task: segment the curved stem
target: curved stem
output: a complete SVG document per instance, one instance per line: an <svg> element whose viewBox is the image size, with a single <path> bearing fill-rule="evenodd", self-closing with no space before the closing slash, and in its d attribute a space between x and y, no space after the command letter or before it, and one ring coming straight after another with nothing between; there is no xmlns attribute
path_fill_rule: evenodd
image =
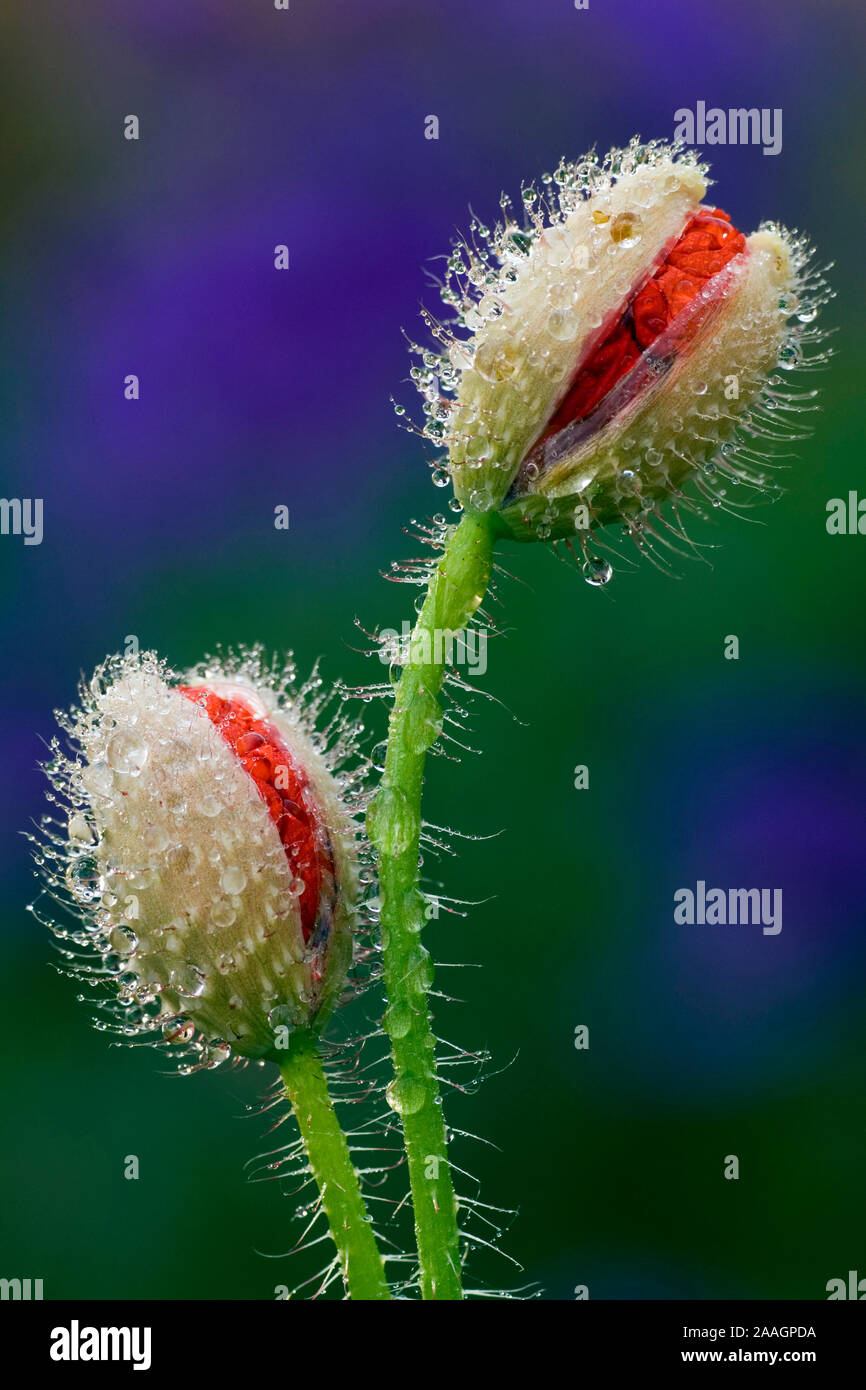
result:
<svg viewBox="0 0 866 1390"><path fill-rule="evenodd" d="M454 636L465 627L481 603L489 582L493 547L493 521L486 515L468 511L453 531L430 581L427 595L409 643L390 718L384 776L368 812L369 835L378 853L384 978L389 1002L384 1021L390 1040L395 1077L389 1088L389 1101L402 1120L413 1201L422 1298L442 1300L462 1299L456 1203L449 1164L427 997L434 973L429 955L419 940L425 917L425 901L417 888L422 786L427 751L441 732L442 714L439 699L445 672L445 659Z"/></svg>
<svg viewBox="0 0 866 1390"><path fill-rule="evenodd" d="M381 1257L376 1244L346 1140L335 1114L314 1035L308 1030L301 1029L291 1033L285 1058L279 1064L288 1097L291 1101L312 1171L319 1189L350 1297L356 1300L384 1300L390 1297Z"/></svg>

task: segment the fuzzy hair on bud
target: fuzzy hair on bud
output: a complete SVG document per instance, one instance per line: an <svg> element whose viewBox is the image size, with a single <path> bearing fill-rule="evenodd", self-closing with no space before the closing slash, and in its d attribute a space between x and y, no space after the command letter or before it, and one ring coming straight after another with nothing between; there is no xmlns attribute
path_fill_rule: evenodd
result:
<svg viewBox="0 0 866 1390"><path fill-rule="evenodd" d="M279 672L255 652L205 662L180 679L152 654L109 658L82 689L80 705L60 719L72 748L68 755L56 739L47 768L62 815L45 821L39 857L56 894L84 920L71 927L53 923L72 974L114 997L105 1001L120 1035L163 1041L192 1065L215 1065L231 1056L279 1059L280 1039L295 1027L322 1028L345 985L362 916L357 879L365 854L355 817L364 809L363 766L358 764L358 730L340 715L330 720L331 742L315 731L316 719L329 698L316 674L301 691L294 691L292 667Z"/></svg>

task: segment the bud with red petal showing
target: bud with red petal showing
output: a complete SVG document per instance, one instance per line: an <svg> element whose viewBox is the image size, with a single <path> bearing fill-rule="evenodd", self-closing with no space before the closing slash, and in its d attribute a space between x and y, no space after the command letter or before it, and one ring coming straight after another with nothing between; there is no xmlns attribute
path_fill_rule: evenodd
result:
<svg viewBox="0 0 866 1390"><path fill-rule="evenodd" d="M809 268L806 242L769 223L747 238L721 209L705 205L706 169L691 151L659 142L644 145L635 140L626 149L561 167L541 187L524 190L525 222L519 225L504 199L505 220L492 231L474 222L470 239L454 249L442 298L457 316L454 336L430 321L446 348L439 356L425 351L414 373L425 400L425 437L448 452L434 476L441 483L450 474L459 504L497 514L498 531L518 540L582 537L592 528L623 521L636 537L653 529L665 501L681 499L683 483L694 478L698 492L718 502L732 483L763 489L762 461L741 447L743 434L785 439L805 397L788 394L773 372L800 364L819 334L809 326L829 293L821 277Z"/></svg>
<svg viewBox="0 0 866 1390"><path fill-rule="evenodd" d="M317 678L299 698L253 654L203 665L178 682L152 654L108 660L82 692L82 704L63 721L75 753L69 758L56 746L48 771L68 810L67 825L55 821L43 854L56 885L67 890L85 925L54 930L75 947L93 947L102 961L98 973L70 951L69 960L92 984L105 979L116 990L121 1035L157 1035L209 1066L231 1055L277 1058L289 1029L324 1025L345 983L359 923L358 887L359 843L353 812L361 810L363 766L357 766L356 731L346 724L337 745L328 748L312 726L324 698ZM355 773L340 770L347 757L356 763Z"/></svg>

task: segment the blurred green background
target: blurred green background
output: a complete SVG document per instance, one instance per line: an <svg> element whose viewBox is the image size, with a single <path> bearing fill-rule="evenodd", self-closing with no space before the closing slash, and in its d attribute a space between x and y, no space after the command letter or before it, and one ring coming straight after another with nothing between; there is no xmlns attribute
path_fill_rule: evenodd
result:
<svg viewBox="0 0 866 1390"><path fill-rule="evenodd" d="M747 523L724 515L690 529L717 548L670 580L643 563L596 592L542 545L502 551L502 637L490 642L482 699L473 710L475 756L430 765L428 819L482 837L430 870L448 893L481 905L431 924L428 941L438 961L480 963L483 969L440 969L436 984L461 1002L436 1005L437 1030L469 1049L490 1048L493 1073L475 1095L447 1097L449 1122L490 1142L456 1141L455 1160L480 1178L484 1200L519 1212L502 1243L522 1271L486 1252L473 1257L471 1284L537 1287L559 1299L586 1283L592 1298L822 1298L828 1279L866 1268L864 1233L863 578L864 538L826 535L826 501L866 487L863 463L863 149L853 116L861 108L862 16L854 4L609 5L442 3L432 13L378 0L357 13L333 1L277 15L235 4L92 4L85 16L13 5L2 19L5 108L2 367L3 495L45 498L45 539L39 548L1 537L4 738L0 1276L43 1278L46 1298L266 1298L319 1267L319 1255L269 1260L293 1244L292 1197L244 1180L243 1163L264 1148L264 1122L244 1113L264 1089L261 1071L169 1078L153 1053L110 1048L53 969L50 939L24 910L35 892L21 831L42 813L39 762L54 706L71 702L78 677L132 633L181 668L218 644L260 641L357 684L376 679L354 624L400 627L414 592L382 582L391 559L419 553L402 527L445 506L429 483L421 446L396 428L387 397L411 400L401 328L417 335L417 301L436 306L421 269L474 210L493 216L499 192L588 147L672 132L674 109L697 102L783 108L784 150L712 149L717 200L746 231L769 215L810 231L840 293L825 320L838 331L815 434L791 463L785 498ZM784 931L676 926L672 893L701 879L718 885L782 887ZM293 267L283 281L271 269L273 244L288 243ZM373 994L339 1027L366 1026L379 1007ZM122 376L141 372L142 401L122 401ZM141 115L140 145L122 141L125 113ZM440 142L423 141L427 113L440 114ZM290 532L272 529L276 504L291 507ZM141 1179L124 1180L125 1155L139 1155ZM740 1180L722 1178L727 1154L740 1156ZM722 658L726 635L739 635L740 660ZM590 789L574 790L575 765L589 765ZM589 1051L573 1047L579 1024L590 1027ZM379 738L384 711L364 712Z"/></svg>

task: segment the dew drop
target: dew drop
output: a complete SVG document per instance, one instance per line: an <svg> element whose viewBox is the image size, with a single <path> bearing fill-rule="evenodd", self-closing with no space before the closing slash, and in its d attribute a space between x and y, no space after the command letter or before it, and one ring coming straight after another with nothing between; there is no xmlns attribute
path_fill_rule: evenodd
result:
<svg viewBox="0 0 866 1390"><path fill-rule="evenodd" d="M586 582L593 587L600 587L606 585L612 577L612 565L601 557L589 557L582 566L582 573Z"/></svg>
<svg viewBox="0 0 866 1390"><path fill-rule="evenodd" d="M133 931L116 926L110 933L109 942L111 949L120 955L125 955L134 951L138 943L136 935Z"/></svg>
<svg viewBox="0 0 866 1390"><path fill-rule="evenodd" d="M577 334L579 325L576 316L569 311L554 309L547 317L547 328L551 335L559 341L571 341ZM559 367L555 364L551 364L553 368L553 375L559 375Z"/></svg>
<svg viewBox="0 0 866 1390"><path fill-rule="evenodd" d="M69 838L84 843L92 843L94 839L93 831L85 816L80 813L76 813L70 818L68 828Z"/></svg>
<svg viewBox="0 0 866 1390"><path fill-rule="evenodd" d="M275 1004L268 1015L268 1027L276 1032L278 1028L294 1028L296 1021L295 1014L290 1004Z"/></svg>
<svg viewBox="0 0 866 1390"><path fill-rule="evenodd" d="M424 1106L427 1096L427 1090L423 1082L410 1076L404 1076L391 1082L386 1089L386 1100L390 1107L397 1113L404 1116L418 1113Z"/></svg>
<svg viewBox="0 0 866 1390"><path fill-rule="evenodd" d="M218 898L214 904L210 911L210 918L215 927L229 927L233 925L237 914L231 904L223 898Z"/></svg>
<svg viewBox="0 0 866 1390"><path fill-rule="evenodd" d="M386 1029L390 1037L399 1039L405 1037L412 1026L414 1015L410 1007L401 1003L396 1003L389 1006L386 1011L384 1021Z"/></svg>
<svg viewBox="0 0 866 1390"><path fill-rule="evenodd" d="M114 785L113 771L105 761L96 761L85 768L82 774L82 781L87 791L97 796L108 795L112 792Z"/></svg>
<svg viewBox="0 0 866 1390"><path fill-rule="evenodd" d="M779 361L779 365L781 369L788 371L794 370L800 364L801 358L799 346L793 342L785 343L780 352Z"/></svg>
<svg viewBox="0 0 866 1390"><path fill-rule="evenodd" d="M106 753L108 764L115 772L135 776L139 775L149 755L149 747L140 736L128 730L119 730L112 735L107 746Z"/></svg>
<svg viewBox="0 0 866 1390"><path fill-rule="evenodd" d="M467 459L474 460L482 460L488 456L490 448L490 443L486 436L479 434L474 434L467 442L465 449Z"/></svg>
<svg viewBox="0 0 866 1390"><path fill-rule="evenodd" d="M92 892L95 899L98 895L99 872L96 860L90 856L84 855L75 858L68 866L66 872L66 882L78 897L82 894Z"/></svg>
<svg viewBox="0 0 866 1390"><path fill-rule="evenodd" d="M370 762L373 768L379 771L384 771L385 759L387 752L387 740L382 739L371 749L370 756Z"/></svg>
<svg viewBox="0 0 866 1390"><path fill-rule="evenodd" d="M246 885L247 879L245 872L237 866L229 866L222 873L220 879L220 886L227 895L236 895L242 892Z"/></svg>
<svg viewBox="0 0 866 1390"><path fill-rule="evenodd" d="M191 1041L195 1033L195 1027L191 1021L180 1018L175 1018L167 1021L163 1024L162 1031L164 1039L171 1043L186 1043Z"/></svg>
<svg viewBox="0 0 866 1390"><path fill-rule="evenodd" d="M231 1048L228 1042L218 1038L207 1044L202 1055L202 1061L207 1068L212 1069L222 1064L231 1057Z"/></svg>
<svg viewBox="0 0 866 1390"><path fill-rule="evenodd" d="M385 785L378 789L367 810L367 830L370 838L382 854L399 855L408 849L420 830L418 816L399 789Z"/></svg>
<svg viewBox="0 0 866 1390"><path fill-rule="evenodd" d="M407 984L419 994L429 990L433 983L435 972L432 957L425 947L417 945L410 953L406 969Z"/></svg>
<svg viewBox="0 0 866 1390"><path fill-rule="evenodd" d="M411 704L406 710L404 714L406 739L413 752L420 753L425 752L436 740L442 732L443 722L442 711L436 698L430 691L422 687Z"/></svg>
<svg viewBox="0 0 866 1390"><path fill-rule="evenodd" d="M203 973L187 962L182 962L170 971L170 984L180 995L190 998L199 998L205 991L206 979Z"/></svg>

